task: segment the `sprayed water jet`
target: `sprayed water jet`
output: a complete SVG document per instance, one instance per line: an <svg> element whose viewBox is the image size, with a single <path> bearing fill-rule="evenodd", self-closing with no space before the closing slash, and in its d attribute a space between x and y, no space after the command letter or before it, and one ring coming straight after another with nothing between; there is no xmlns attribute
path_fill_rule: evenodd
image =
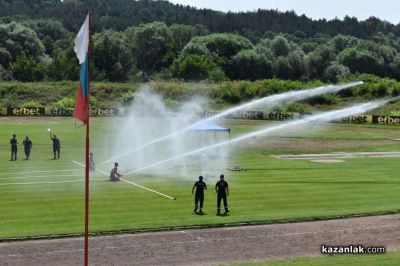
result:
<svg viewBox="0 0 400 266"><path fill-rule="evenodd" d="M291 128L292 127L304 125L311 122L327 122L345 117L345 116L359 114L376 108L393 100L392 98L388 100L383 100L360 104L349 107L342 109L332 111L310 116L303 119L297 121L289 122L274 126L269 127L249 133L233 139L206 147L195 150L167 159L145 166L127 173L126 175L132 174L170 162L179 159L211 149L234 143L253 138L254 137L266 135L270 133L285 129Z"/></svg>
<svg viewBox="0 0 400 266"><path fill-rule="evenodd" d="M313 97L327 93L332 93L336 92L352 87L363 84L362 80L340 85L330 85L318 87L313 89L309 89L300 91L292 91L280 94L269 96L259 99L231 108L213 116L209 117L188 125L188 126L175 130L163 136L154 138L154 139L147 141L143 144L140 144L129 150L121 153L118 155L104 161L97 165L100 166L115 160L126 156L139 151L150 146L165 140L171 139L178 136L183 133L200 124L209 122L228 115L235 112L246 109L264 105L273 105L295 101L298 101Z"/></svg>

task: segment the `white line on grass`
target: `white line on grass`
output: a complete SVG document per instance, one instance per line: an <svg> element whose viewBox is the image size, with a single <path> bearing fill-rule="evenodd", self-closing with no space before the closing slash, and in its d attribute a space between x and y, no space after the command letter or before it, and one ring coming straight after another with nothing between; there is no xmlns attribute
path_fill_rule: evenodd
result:
<svg viewBox="0 0 400 266"><path fill-rule="evenodd" d="M75 169L73 170L60 170L44 171L32 171L12 173L0 173L0 175L5 175L12 174L14 175L21 174L38 173L44 173L61 172L78 171L83 171L81 170Z"/></svg>
<svg viewBox="0 0 400 266"><path fill-rule="evenodd" d="M132 182L124 179L122 178L120 178L120 180L130 184L146 190L157 194L170 199L172 200L176 200L176 198L169 196L154 190L148 188ZM106 172L99 170L95 168L95 171L97 171L101 173L107 175L105 176L110 176ZM72 162L83 167L85 167L86 166L78 162L74 161Z"/></svg>
<svg viewBox="0 0 400 266"><path fill-rule="evenodd" d="M40 182L35 182L17 183L8 183L0 184L0 186L15 185L27 185L44 184L53 184L68 183L79 182L83 182L86 180L70 180L66 181L58 181ZM91 181L106 181L103 179L91 179Z"/></svg>
<svg viewBox="0 0 400 266"><path fill-rule="evenodd" d="M163 196L172 200L176 200L176 199L172 197L159 192L148 188L137 184L126 180L121 178L119 179L125 182L133 185L146 190L157 194Z"/></svg>

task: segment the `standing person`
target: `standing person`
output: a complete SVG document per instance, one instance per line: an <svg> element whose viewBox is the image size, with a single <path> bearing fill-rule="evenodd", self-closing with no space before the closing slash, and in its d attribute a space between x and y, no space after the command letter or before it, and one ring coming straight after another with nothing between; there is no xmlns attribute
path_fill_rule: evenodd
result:
<svg viewBox="0 0 400 266"><path fill-rule="evenodd" d="M11 161L16 160L17 160L17 147L18 143L16 137L16 136L14 133L13 136L11 140L10 139L11 151Z"/></svg>
<svg viewBox="0 0 400 266"><path fill-rule="evenodd" d="M123 175L119 174L117 168L118 168L118 164L117 161L114 165L114 167L111 171L110 176L110 181L120 181L120 177Z"/></svg>
<svg viewBox="0 0 400 266"><path fill-rule="evenodd" d="M195 182L195 183L192 189L192 194L194 193L194 189L196 188L195 199L194 198L195 204L194 214L195 213L197 213L198 205L199 200L200 202L200 209L199 213L202 214L203 214L202 208L203 210L204 196L204 190L208 189L205 182L203 182L203 176L199 176L199 180Z"/></svg>
<svg viewBox="0 0 400 266"><path fill-rule="evenodd" d="M56 135L53 135L53 137L50 131L50 137L53 142L53 147L54 159L60 159L60 140L58 139Z"/></svg>
<svg viewBox="0 0 400 266"><path fill-rule="evenodd" d="M95 165L93 157L93 153L90 153L89 156L89 171L94 171L95 169Z"/></svg>
<svg viewBox="0 0 400 266"><path fill-rule="evenodd" d="M23 141L25 156L26 154L26 160L29 160L30 152L32 147L32 143L28 136L25 137L27 138Z"/></svg>
<svg viewBox="0 0 400 266"><path fill-rule="evenodd" d="M215 186L215 190L217 194L217 215L220 215L220 210L221 200L223 200L225 211L224 215L225 214L227 214L229 212L227 200L227 196L229 196L229 192L228 183L224 180L224 176L222 173L220 176L220 181L217 182Z"/></svg>

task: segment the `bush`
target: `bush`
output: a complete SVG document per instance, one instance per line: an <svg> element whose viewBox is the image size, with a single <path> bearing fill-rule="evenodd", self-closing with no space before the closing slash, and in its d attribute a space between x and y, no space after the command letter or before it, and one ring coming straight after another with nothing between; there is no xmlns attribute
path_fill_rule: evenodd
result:
<svg viewBox="0 0 400 266"><path fill-rule="evenodd" d="M135 95L132 91L128 91L128 92L122 94L121 98L120 96L120 101L121 101L123 105L130 105L133 100L134 100L135 96Z"/></svg>
<svg viewBox="0 0 400 266"><path fill-rule="evenodd" d="M349 68L341 64L335 62L331 64L325 69L325 70L323 74L323 80L326 82L334 82L334 83L338 82L338 80L349 77L351 73Z"/></svg>
<svg viewBox="0 0 400 266"><path fill-rule="evenodd" d="M237 85L236 87L234 82L226 82L222 88L221 94L221 98L225 101L231 103L236 103L240 102L242 98L240 92L240 90Z"/></svg>
<svg viewBox="0 0 400 266"><path fill-rule="evenodd" d="M221 68L213 68L209 73L209 78L211 81L218 82L226 80L227 78L224 72Z"/></svg>
<svg viewBox="0 0 400 266"><path fill-rule="evenodd" d="M69 97L65 97L62 99L57 102L56 101L55 107L58 108L74 108L75 104L75 99Z"/></svg>
<svg viewBox="0 0 400 266"><path fill-rule="evenodd" d="M293 112L306 113L310 112L310 106L302 103L289 103L286 108L286 112Z"/></svg>
<svg viewBox="0 0 400 266"><path fill-rule="evenodd" d="M43 106L39 103L35 101L31 101L23 103L21 107L30 108L38 108Z"/></svg>
<svg viewBox="0 0 400 266"><path fill-rule="evenodd" d="M31 56L27 55L23 52L21 55L17 56L16 60L15 62L11 64L11 69L16 79L22 81L34 81L36 76L35 71L37 64L36 60Z"/></svg>
<svg viewBox="0 0 400 266"><path fill-rule="evenodd" d="M213 73L214 79L218 73L220 77L223 72L209 57L205 56L193 55L188 56L180 59L175 62L171 69L171 71L175 77L186 80L205 80L210 78L210 74Z"/></svg>

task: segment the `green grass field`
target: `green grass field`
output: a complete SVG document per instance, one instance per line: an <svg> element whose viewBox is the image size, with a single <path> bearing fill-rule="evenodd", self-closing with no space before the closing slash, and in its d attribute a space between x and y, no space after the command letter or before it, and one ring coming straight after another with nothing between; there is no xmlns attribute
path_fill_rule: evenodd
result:
<svg viewBox="0 0 400 266"><path fill-rule="evenodd" d="M292 259L282 260L276 260L264 262L254 263L234 264L237 266L303 266L315 266L319 265L330 266L341 265L364 266L371 266L380 265L382 266L397 265L400 260L400 254L399 250L394 252L388 252L384 254L375 255L341 255L317 257L308 257Z"/></svg>
<svg viewBox="0 0 400 266"><path fill-rule="evenodd" d="M400 211L399 158L361 158L347 159L341 164L321 164L305 160L285 160L272 158L270 154L291 154L321 152L360 151L400 151L399 143L387 139L400 138L400 128L358 125L326 124L307 128L319 130L312 133L299 131L260 138L236 145L229 165L237 164L249 171L227 173L231 195L229 199L231 214L225 217L215 216L216 196L212 189L206 192L205 210L206 214L202 216L192 215L193 203L191 188L196 178L182 180L173 176L158 177L150 176L126 176L126 179L175 197L176 201L169 200L123 182L110 183L107 176L95 173L91 177L90 229L92 233L129 231L186 226L203 226L245 222L261 222L294 221ZM73 159L82 162L84 157L84 127L77 127L73 119L49 118L23 119L0 118L0 213L0 239L65 234L82 234L84 230L84 176L82 168L72 163ZM110 145L109 137L116 129L111 126L111 119L92 119L91 133L92 147L98 161L108 158L102 155L103 145ZM9 161L9 140L14 132L20 143L27 134L34 142L30 161L23 160L23 146L19 145L19 161ZM261 127L266 122L250 121L226 121L222 123L231 128L234 136ZM52 145L47 130L49 126L61 138L61 160L52 160ZM212 188L217 180L207 180L208 186Z"/></svg>

